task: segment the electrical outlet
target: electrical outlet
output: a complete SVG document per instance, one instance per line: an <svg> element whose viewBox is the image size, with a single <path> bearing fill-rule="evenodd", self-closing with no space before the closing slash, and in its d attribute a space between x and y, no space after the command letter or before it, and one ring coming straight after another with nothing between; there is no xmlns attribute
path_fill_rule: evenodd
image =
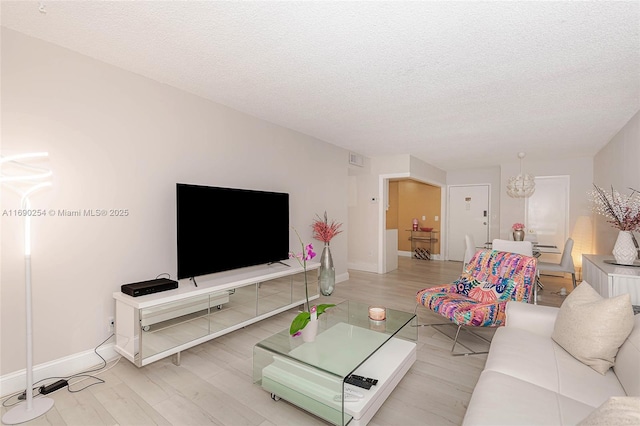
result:
<svg viewBox="0 0 640 426"><path fill-rule="evenodd" d="M107 326L107 331L111 333L113 333L115 330L115 321L114 317L109 317L107 320L108 328Z"/></svg>

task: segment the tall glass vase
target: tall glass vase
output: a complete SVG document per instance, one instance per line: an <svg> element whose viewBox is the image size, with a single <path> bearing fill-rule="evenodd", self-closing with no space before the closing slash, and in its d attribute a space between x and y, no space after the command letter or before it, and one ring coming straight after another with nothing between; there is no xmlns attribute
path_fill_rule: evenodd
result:
<svg viewBox="0 0 640 426"><path fill-rule="evenodd" d="M334 290L335 284L335 270L330 250L330 247L328 241L325 245L321 255L320 262L319 283L320 291L322 295L327 296L331 295Z"/></svg>

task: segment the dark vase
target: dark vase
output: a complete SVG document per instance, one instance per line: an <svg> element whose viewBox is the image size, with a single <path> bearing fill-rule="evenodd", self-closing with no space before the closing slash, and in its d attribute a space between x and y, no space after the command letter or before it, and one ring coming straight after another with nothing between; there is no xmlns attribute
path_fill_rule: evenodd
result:
<svg viewBox="0 0 640 426"><path fill-rule="evenodd" d="M524 230L520 229L513 231L513 237L514 241L524 241L525 234Z"/></svg>

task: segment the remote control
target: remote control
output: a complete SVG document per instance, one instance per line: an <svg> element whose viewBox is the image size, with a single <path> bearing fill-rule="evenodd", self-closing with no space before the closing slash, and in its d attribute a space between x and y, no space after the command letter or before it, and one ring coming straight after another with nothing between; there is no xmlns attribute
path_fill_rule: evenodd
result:
<svg viewBox="0 0 640 426"><path fill-rule="evenodd" d="M356 375L351 375L351 377L356 378L356 379L368 382L375 386L378 382L378 379L367 378L362 376Z"/></svg>
<svg viewBox="0 0 640 426"><path fill-rule="evenodd" d="M349 384L362 388L367 389L367 390L371 388L372 384L363 380L361 380L357 379L352 376L348 376L344 381Z"/></svg>
<svg viewBox="0 0 640 426"><path fill-rule="evenodd" d="M344 390L344 394L347 395L351 395L361 398L365 397L364 396L364 394L353 389L345 387Z"/></svg>

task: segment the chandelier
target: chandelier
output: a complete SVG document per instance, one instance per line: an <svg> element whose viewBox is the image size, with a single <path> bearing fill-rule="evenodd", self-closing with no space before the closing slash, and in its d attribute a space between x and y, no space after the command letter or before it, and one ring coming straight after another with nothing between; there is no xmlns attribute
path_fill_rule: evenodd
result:
<svg viewBox="0 0 640 426"><path fill-rule="evenodd" d="M507 193L510 197L517 198L526 198L532 195L535 190L535 184L534 177L528 174L523 174L522 167L522 161L525 156L525 152L521 152L517 154L520 161L520 173L516 176L510 177L507 184Z"/></svg>

